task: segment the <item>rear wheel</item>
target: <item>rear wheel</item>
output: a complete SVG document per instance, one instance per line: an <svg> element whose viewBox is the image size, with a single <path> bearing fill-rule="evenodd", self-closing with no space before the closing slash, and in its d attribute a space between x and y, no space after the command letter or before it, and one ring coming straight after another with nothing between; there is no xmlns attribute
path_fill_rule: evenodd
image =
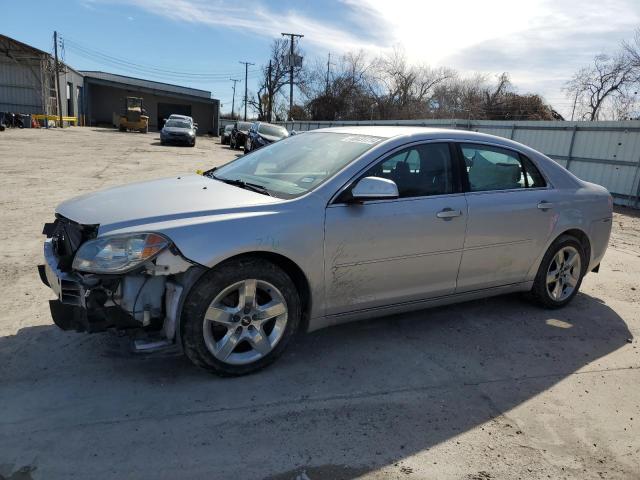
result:
<svg viewBox="0 0 640 480"><path fill-rule="evenodd" d="M205 274L193 288L187 297L183 311L182 336L185 353L194 364L218 374L230 376L248 374L264 367L273 362L284 350L297 330L301 315L301 306L298 293L290 277L276 265L262 259L250 257L223 265Z"/></svg>
<svg viewBox="0 0 640 480"><path fill-rule="evenodd" d="M547 308L560 308L569 303L577 293L580 287L588 262L582 246L576 238L567 235L563 235L554 241L543 258L531 292L536 301Z"/></svg>

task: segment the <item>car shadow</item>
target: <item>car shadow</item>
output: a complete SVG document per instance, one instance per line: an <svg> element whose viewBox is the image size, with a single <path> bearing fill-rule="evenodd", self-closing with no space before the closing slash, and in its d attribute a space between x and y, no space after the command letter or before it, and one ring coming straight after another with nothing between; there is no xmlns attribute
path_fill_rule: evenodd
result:
<svg viewBox="0 0 640 480"><path fill-rule="evenodd" d="M153 146L180 147L191 147L188 145L184 144L172 143L162 144L161 141L157 140L158 141L152 142L149 144Z"/></svg>
<svg viewBox="0 0 640 480"><path fill-rule="evenodd" d="M158 478L171 478L171 472L193 477L207 473L219 478L254 478L295 479L303 470L317 478L350 478L393 464L499 417L580 370L596 368L598 360L624 346L631 335L623 319L600 299L580 293L566 309L552 311L541 309L512 295L344 325L301 336L274 365L253 375L237 378L218 378L194 367L182 356L141 356L128 353L121 340L113 336L66 333L52 326L25 327L12 336L0 337L0 373L3 379L0 451L38 457L38 471L43 474L63 462L70 462L78 473L101 472L100 459L82 454L85 445L109 458L126 458L130 450L145 460L139 471L127 463L113 462L109 466L125 476L141 473ZM75 439L70 444L53 440L67 433ZM189 448L174 452L178 444Z"/></svg>

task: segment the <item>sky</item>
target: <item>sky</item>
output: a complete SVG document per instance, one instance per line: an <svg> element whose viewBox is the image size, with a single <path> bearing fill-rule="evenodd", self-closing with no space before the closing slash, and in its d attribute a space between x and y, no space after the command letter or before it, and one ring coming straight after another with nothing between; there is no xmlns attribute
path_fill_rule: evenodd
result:
<svg viewBox="0 0 640 480"><path fill-rule="evenodd" d="M59 2L37 1L3 1L0 29L1 33L46 51L53 51L53 30L58 30L64 44L64 58L69 65L80 70L102 70L209 90L223 105L222 111L230 111L233 85L229 78L238 78L235 106L238 112L244 88L244 67L239 61L255 63L249 70L248 88L255 91L259 66L268 59L270 42L284 32L305 34L300 43L306 62L361 49L375 56L400 47L412 63L455 68L463 74L482 73L490 77L507 71L519 93L539 93L562 114L570 115L571 102L562 91L563 85L577 69L588 64L596 54L615 52L623 40L632 40L635 29L640 27L640 0L452 0L446 1L412 0L277 0L69 0Z"/></svg>

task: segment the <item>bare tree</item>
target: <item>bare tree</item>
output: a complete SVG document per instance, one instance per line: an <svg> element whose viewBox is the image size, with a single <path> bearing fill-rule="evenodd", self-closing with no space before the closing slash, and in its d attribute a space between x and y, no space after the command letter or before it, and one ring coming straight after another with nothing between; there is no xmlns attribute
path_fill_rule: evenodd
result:
<svg viewBox="0 0 640 480"><path fill-rule="evenodd" d="M629 94L629 89L638 77L638 66L634 66L633 57L626 52L621 52L615 56L599 55L595 57L591 66L581 68L566 85L565 89L568 97L573 99L582 114L583 118L592 121L598 120L603 109L607 102L616 103L626 103L622 98Z"/></svg>
<svg viewBox="0 0 640 480"><path fill-rule="evenodd" d="M302 90L307 100L305 105L306 111L298 110L298 117L306 115L313 120L342 120L449 118L488 119L533 119L548 120L561 118L540 96L532 94L523 95L516 93L507 73L500 74L493 83L481 75L462 77L452 69L442 68L432 68L427 65L410 65L403 51L397 49L386 55L372 59L362 52L348 53L337 60L328 77L326 62L318 61L304 72L304 84Z"/></svg>
<svg viewBox="0 0 640 480"><path fill-rule="evenodd" d="M276 109L276 98L280 93L282 89L289 81L289 68L285 63L285 59L289 54L289 45L287 39L277 39L272 42L269 62L261 67L261 71L262 75L257 92L253 93L248 103L257 111L258 119L270 121ZM302 67L297 65L294 70L294 79L300 76ZM300 55L299 47L295 46L296 54Z"/></svg>
<svg viewBox="0 0 640 480"><path fill-rule="evenodd" d="M443 68L433 69L426 65L410 65L403 51L395 48L390 54L379 58L373 64L375 81L370 84L372 92L382 116L387 117L399 116L403 118L417 118L424 117L428 110L428 101L436 86L453 77L456 73L449 69Z"/></svg>

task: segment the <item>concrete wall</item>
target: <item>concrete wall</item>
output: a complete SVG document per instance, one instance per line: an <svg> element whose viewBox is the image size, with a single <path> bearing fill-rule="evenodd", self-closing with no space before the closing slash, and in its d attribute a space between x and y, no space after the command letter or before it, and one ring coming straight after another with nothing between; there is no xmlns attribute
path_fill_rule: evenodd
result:
<svg viewBox="0 0 640 480"><path fill-rule="evenodd" d="M191 115L199 126L198 133L203 134L210 132L217 132L218 117L217 106L217 101L199 101L191 97L181 97L176 95L168 96L143 92L137 90L97 84L90 81L86 83L85 93L88 103L88 125L112 124L113 112L120 113L124 110L125 96L135 96L142 97L149 117L150 130L158 130L158 104L163 103L181 105L189 105L191 109Z"/></svg>
<svg viewBox="0 0 640 480"><path fill-rule="evenodd" d="M355 121L334 121L278 122L290 130L305 131L334 126L370 125L405 126L418 126L466 129L508 138L524 144L541 152L553 159L583 180L603 185L610 191L616 204L640 208L640 121L635 120L625 121L576 122L560 121L498 121L454 119L450 120L426 120Z"/></svg>

